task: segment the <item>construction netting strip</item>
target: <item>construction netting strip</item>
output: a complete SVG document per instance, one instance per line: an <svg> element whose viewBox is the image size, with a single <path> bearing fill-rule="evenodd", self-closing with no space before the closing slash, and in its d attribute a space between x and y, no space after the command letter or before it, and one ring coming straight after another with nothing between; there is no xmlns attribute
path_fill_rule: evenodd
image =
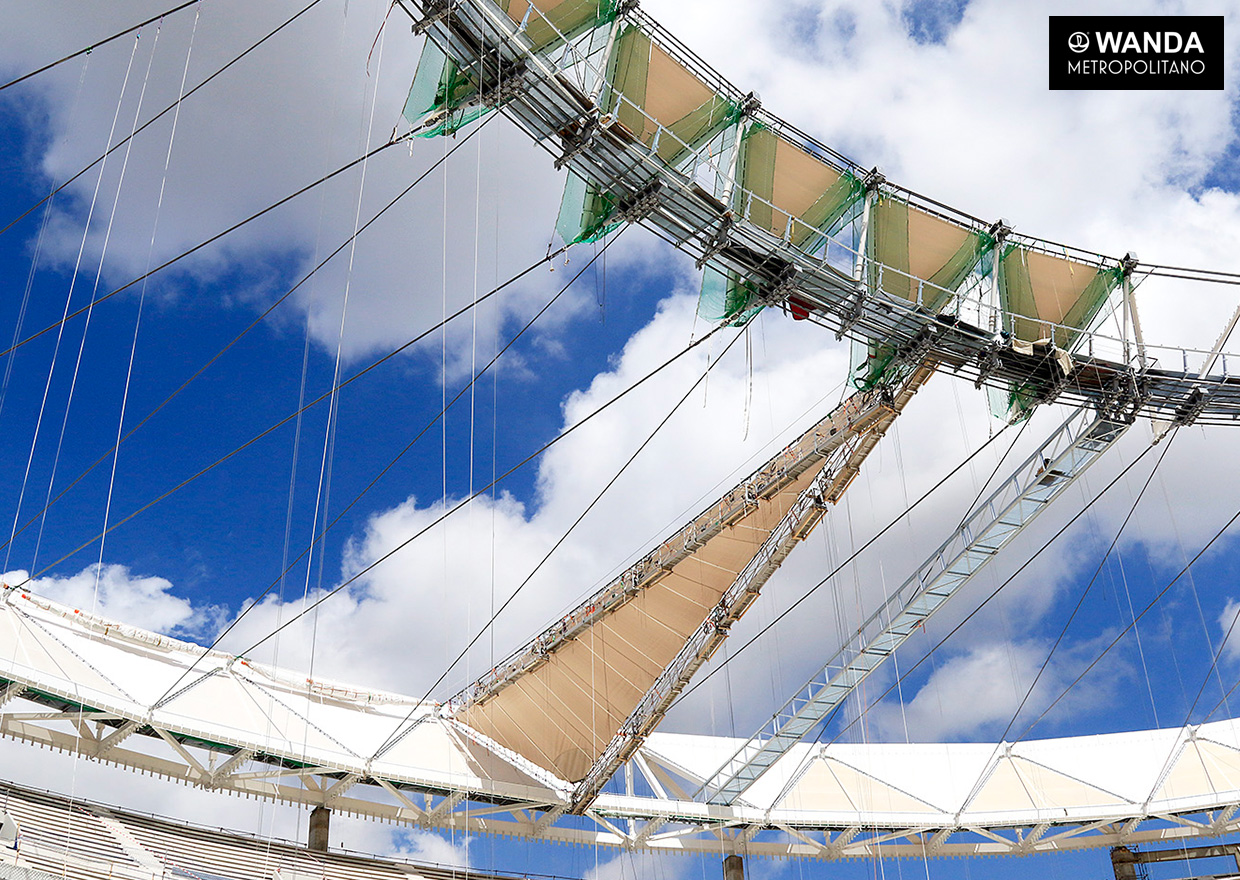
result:
<svg viewBox="0 0 1240 880"><path fill-rule="evenodd" d="M994 240L984 233L959 225L917 209L902 199L886 193L878 193L873 201L867 243L867 256L873 263L881 265L882 270L870 272L870 282L888 294L914 302L936 313L951 299L953 293L994 244Z"/></svg>
<svg viewBox="0 0 1240 880"><path fill-rule="evenodd" d="M556 228L556 232L564 243L569 245L581 242L594 242L620 226L622 221L611 219L615 212L617 200L592 181L588 181L570 171L567 176Z"/></svg>
<svg viewBox="0 0 1240 880"><path fill-rule="evenodd" d="M735 187L721 179L729 208L756 226L800 248L817 248L826 237L858 222L864 187L858 178L760 121L742 125L740 108L672 56L636 25L616 23L616 0L501 0L501 7L538 52L588 32L615 36L608 58L600 109L672 167L719 136L735 138ZM866 240L868 289L907 300L935 313L946 308L969 277L997 272L1004 331L1024 343L1050 338L1060 350L1070 350L1118 283L1119 272L1012 244L992 259L995 241L990 235L918 207L891 192L879 190L870 204ZM480 85L476 72L464 71L433 42L426 42L403 114L412 125L431 123L421 135L449 134L489 112L479 101ZM620 224L614 217L618 200L603 184L569 174L556 228L565 243L593 242ZM698 313L706 319L743 325L761 309L756 283L731 271L706 271ZM868 385L878 378L890 353L880 339L868 348L855 380Z"/></svg>
<svg viewBox="0 0 1240 880"><path fill-rule="evenodd" d="M757 297L756 284L732 271L725 272L706 266L703 273L703 281L698 307L698 315L708 321L722 321L734 326L743 326L761 311L763 306Z"/></svg>
<svg viewBox="0 0 1240 880"><path fill-rule="evenodd" d="M456 61L451 58L430 39L424 45L402 116L415 128L434 118L434 124L418 134L423 137L451 134L487 113L490 108L478 104L479 85L475 78L462 71Z"/></svg>

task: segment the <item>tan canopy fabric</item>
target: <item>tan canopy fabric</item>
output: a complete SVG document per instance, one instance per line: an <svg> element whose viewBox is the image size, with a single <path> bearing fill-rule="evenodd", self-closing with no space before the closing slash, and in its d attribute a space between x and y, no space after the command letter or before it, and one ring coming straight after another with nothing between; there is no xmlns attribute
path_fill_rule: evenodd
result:
<svg viewBox="0 0 1240 880"><path fill-rule="evenodd" d="M921 305L938 312L950 299L951 295L993 246L993 240L985 234L951 222L914 207L898 197L883 193L876 197L872 210L868 243L868 257L893 271L882 271L881 286L886 293L912 301L918 301L918 281L928 282L921 286ZM877 270L870 277L877 284Z"/></svg>
<svg viewBox="0 0 1240 880"><path fill-rule="evenodd" d="M1080 335L1079 331L1088 326L1120 279L1120 270L1100 267L1012 245L1005 252L1001 262L1000 277L1001 304L1006 314L1006 329L1018 339L1029 342L1051 338L1058 348L1069 350Z"/></svg>
<svg viewBox="0 0 1240 880"><path fill-rule="evenodd" d="M544 51L566 39L570 39L587 28L609 20L614 16L614 4L609 0L536 0L532 3L528 0L501 0L500 6L518 26L524 22L524 34L536 52Z"/></svg>
<svg viewBox="0 0 1240 880"><path fill-rule="evenodd" d="M619 36L609 62L608 75L609 87L604 100L604 111L615 115L620 123L639 141L655 149L660 159L673 166L692 148L737 118L737 106L718 94L635 27L630 26Z"/></svg>
<svg viewBox="0 0 1240 880"><path fill-rule="evenodd" d="M833 224L861 194L861 184L853 175L841 172L779 135L763 124L755 123L749 127L741 141L738 168L741 191L737 195L742 213L754 224L797 245L802 244L816 232Z"/></svg>
<svg viewBox="0 0 1240 880"><path fill-rule="evenodd" d="M466 709L459 719L536 764L572 782L580 781L649 689L701 623L821 467L820 462L768 499L759 500L749 513L674 566L664 576L585 631L548 654L546 662L518 678L490 698Z"/></svg>

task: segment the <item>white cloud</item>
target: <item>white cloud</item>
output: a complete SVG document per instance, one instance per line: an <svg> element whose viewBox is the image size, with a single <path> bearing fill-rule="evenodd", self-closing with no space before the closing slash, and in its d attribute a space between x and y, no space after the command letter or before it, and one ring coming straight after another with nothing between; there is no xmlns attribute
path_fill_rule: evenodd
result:
<svg viewBox="0 0 1240 880"><path fill-rule="evenodd" d="M395 832L395 836L398 846L395 854L418 862L453 868L469 868L469 847L472 839L463 835L450 835L415 829Z"/></svg>
<svg viewBox="0 0 1240 880"><path fill-rule="evenodd" d="M898 5L851 2L795 4L796 22L818 22L818 31L794 36L769 3L646 0L644 8L782 115L900 182L984 217L1009 216L1020 229L1113 253L1134 249L1146 260L1236 268L1240 206L1235 194L1200 187L1232 138L1230 93L1048 93L1042 45L1046 14L1074 9L974 0L943 45L919 45L905 33ZM536 498L479 500L324 604L316 616L280 636L278 660L285 666L421 694L576 517L724 343L724 335L549 452L538 465ZM738 346L501 618L499 626L435 694L446 697L565 609L792 436L785 431L837 400L847 352L821 330L771 316L752 325L753 377ZM361 152L373 81L361 63L384 7L354 3L305 24L275 51L185 106L157 252L172 254ZM544 253L559 189L548 159L499 120L459 153L446 180L439 174L358 245L344 348L354 357L405 338L448 311ZM1005 438L879 544L681 708L668 725L746 735L769 714L772 700L803 680L857 624L953 528L1006 447ZM1000 733L1047 649L1038 630L1074 575L1091 567L1141 486L1136 472L969 627L904 708L912 739L969 738ZM971 387L940 376L921 392L820 531L794 554L716 658L718 663L984 440L995 427ZM1195 429L1181 433L1120 549L1142 543L1168 561L1209 536L1236 494L1236 469L1199 465L1230 460L1230 436ZM354 175L273 222L256 226L192 265L197 278L218 278L242 264L303 268L351 231L359 181ZM111 68L69 118L75 74L40 86L52 113L39 162L55 178L97 154L114 108L119 53L99 51L91 69ZM685 345L694 329L692 284L678 262L682 287L628 343L610 367L562 404L569 425ZM1151 279L1138 293L1150 341L1208 347L1237 298L1230 293ZM929 627L940 636L1027 557L1149 441L1143 424ZM172 585L110 565L101 570L100 612L155 629L199 633L212 613L172 594ZM17 70L106 29L105 12L92 7L68 17L14 7L17 23L0 29L0 58ZM136 151L122 204L132 221L108 249L116 278L142 269L166 139ZM206 71L277 20L273 10L221 0L205 7L193 70ZM372 515L341 561L346 576L396 546L443 511L442 501L413 498ZM363 215L453 144L445 140L390 151L368 169ZM341 261L299 300L321 345L334 348L345 278ZM385 47L376 131L386 136L417 54L392 30ZM566 277L562 269L539 276L480 315L483 350L505 322L524 317ZM267 600L238 629L228 644L241 649L299 610L301 599ZM94 601L94 570L34 587L76 605ZM89 189L84 183L60 218L59 253L72 254ZM170 100L184 54L158 56L150 107ZM629 273L670 254L630 235L616 251ZM1036 418L1002 474L1063 416L1050 410ZM412 849L438 861L466 857L441 839L416 837ZM891 703L873 716L883 735L904 739L900 707ZM451 332L448 375L459 376L469 351L464 329ZM599 868L598 877L640 875L642 863L620 857ZM275 283L248 280L236 301L266 300ZM166 47L188 38L183 20L160 37ZM1032 701L1066 680L1056 664ZM572 332L573 303L551 330ZM992 638L1003 620L1009 628L1005 645Z"/></svg>
<svg viewBox="0 0 1240 880"><path fill-rule="evenodd" d="M218 628L227 611L208 602L195 605L191 599L175 595L172 584L160 576L134 576L127 566L118 564L92 564L75 575L42 577L31 580L25 570L8 571L3 576L3 581L78 609L154 631L186 637L208 636Z"/></svg>
<svg viewBox="0 0 1240 880"><path fill-rule="evenodd" d="M656 854L624 852L610 857L599 859L597 852L595 864L589 866L584 873L584 880L637 880L641 878L656 877L662 880L677 880L688 875L690 865L682 860L673 861Z"/></svg>
<svg viewBox="0 0 1240 880"><path fill-rule="evenodd" d="M163 171L172 128L172 113L136 138L127 162L122 148L107 160L91 226L82 284L91 284L101 253L122 168L125 178L106 250L104 291L208 238L389 139L400 113L421 45L399 13L394 14L367 69L367 55L387 8L386 4L324 2L181 106L166 184ZM553 229L561 179L534 144L499 117L360 238L355 255L346 250L299 292L297 301L320 345L335 351L346 287L349 294L342 349L349 359L403 342L437 319L443 307L453 311L543 255ZM358 167L188 259L169 277L157 276L156 291L201 295L197 282L216 282L231 289L222 304L264 304L351 234L358 215L363 222L458 142L450 138L390 148L362 168ZM143 31L123 98L120 90L134 42L128 37L92 52L79 94L80 63L70 63L23 85L35 164L48 181L61 181L104 151L120 99L116 140L177 97L194 26L194 8L165 21L156 40L153 25ZM9 5L0 14L0 70L17 73L117 28L116 10L63 4L37 9ZM291 14L291 7L224 0L201 7L186 81L192 86ZM45 254L62 267L72 267L99 173L92 170L58 199ZM479 337L486 346L506 319L529 317L559 277L536 272L479 313ZM449 332L452 360L467 352L471 333L467 327ZM158 3L128 4L124 19L158 11ZM285 312L285 323L301 320Z"/></svg>
<svg viewBox="0 0 1240 880"><path fill-rule="evenodd" d="M1240 603L1233 599L1229 599L1218 617L1217 622L1225 642L1222 643L1223 656L1232 661L1240 659L1240 636L1238 620L1240 616Z"/></svg>

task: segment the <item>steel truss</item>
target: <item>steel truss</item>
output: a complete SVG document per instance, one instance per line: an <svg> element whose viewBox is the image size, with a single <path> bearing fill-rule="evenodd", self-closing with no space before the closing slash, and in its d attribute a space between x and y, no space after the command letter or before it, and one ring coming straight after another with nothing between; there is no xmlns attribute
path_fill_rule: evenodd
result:
<svg viewBox="0 0 1240 880"><path fill-rule="evenodd" d="M320 766L285 767L254 765L261 756L242 750L230 755L205 744L188 742L172 731L144 729L146 749L106 742L124 718L74 709L47 712L29 707L0 711L0 735L217 792L264 799L307 808L324 805L338 813L410 826L525 837L578 845L713 854L733 852L756 856L804 858L829 861L865 857L1017 855L1214 837L1240 832L1240 801L1223 802L1202 810L1150 813L1135 809L1132 814L1091 821L1043 822L1031 825L962 825L949 822L897 825L856 822L820 823L792 814L776 818L744 807L722 808L692 802L689 789L702 782L648 748L639 749L624 767L630 793L636 790L635 779L656 796L604 795L580 817L566 816L564 804L548 799L497 803L459 792L399 787L381 779L363 778ZM150 745L168 745L161 755Z"/></svg>
<svg viewBox="0 0 1240 880"><path fill-rule="evenodd" d="M401 5L463 69L523 69L522 87L502 104L502 111L573 173L600 186L623 203L642 202L641 222L698 261L754 281L767 303L805 309L810 319L857 340L876 339L904 347L929 326L939 330L931 356L938 366L998 387L1021 387L1100 407L1108 406L1114 389L1123 386L1135 412L1158 419L1233 424L1240 416L1240 377L1227 376L1225 356L1222 375L1201 376L1189 368L1189 360L1215 365L1209 353L1141 345L1138 363L1095 356L1095 350L1129 351L1128 342L1087 330L1076 337L1070 383L1045 355L1020 353L1006 339L962 319L962 314L999 315L994 305L956 295L952 313L936 314L921 306L924 281L912 278L916 302L885 294L882 277L896 270L867 261L864 287L829 264L824 254L810 253L740 217L698 182L702 175L723 179L727 192L738 188L733 173L707 155L710 143L683 145L690 156L672 168L657 157L658 142L675 136L660 126L652 149L601 113L597 92L581 85L599 72L591 69L577 83L571 73L598 62L583 61L572 46L552 57L530 51L521 29L492 0L460 0L424 19L413 0L400 0ZM731 102L816 155L861 178L867 172L755 104L750 95L732 85L637 8L624 7L620 18L640 26L658 45ZM873 177L875 187L915 202L920 208L984 230L991 226ZM1082 259L1132 271L1136 263L1079 253ZM1007 240L1050 252L1051 245L1011 233ZM1071 338L1078 333L1072 328L1052 328L1050 335Z"/></svg>
<svg viewBox="0 0 1240 880"><path fill-rule="evenodd" d="M778 759L832 713L882 663L1049 505L1127 431L1128 425L1081 410L1073 413L970 515L858 629L851 639L780 708L704 785L706 797L711 803L732 804Z"/></svg>
<svg viewBox="0 0 1240 880"><path fill-rule="evenodd" d="M635 738L617 747L607 761L623 771L625 792L576 793L449 719L434 718L456 741L468 741L538 781L517 795L515 786L460 784L384 776L366 760L317 763L253 743L223 741L156 718L158 707L120 711L6 666L0 689L0 734L208 789L409 824L617 847L834 859L884 854L896 856L1018 854L1220 835L1240 831L1240 793L1228 791L1173 808L1156 805L1157 784L1146 799L1108 807L1103 815L969 820L962 811L916 821L873 815L834 816L782 807L756 808L727 793L728 803L705 803L694 794L715 781L709 772L696 774L664 755L665 740ZM877 339L906 350L931 339L924 362L1000 388L1020 384L1044 401L1055 397L1103 411L1101 434L1081 435L1040 474L1025 472L1014 502L999 497L983 508L951 542L898 594L901 611L887 628L889 639L908 635L914 600L932 611L971 574L1000 547L1118 435L1139 414L1173 422L1229 424L1240 418L1240 381L1223 373L1206 375L1218 359L1209 355L1199 376L1188 368L1188 351L1143 346L1138 366L1092 354L1114 341L1087 331L1066 371L1050 350L1026 355L959 315L989 308L981 302L945 315L883 292L884 265L864 265L865 286L814 255L738 216L698 182L700 173L723 174L700 149L675 169L658 160L656 153L601 115L596 94L572 81L565 63L531 52L519 28L491 0L443 0L423 3L424 31L464 67L521 72L516 83L495 83L487 92L510 118L573 172L618 196L627 222L639 221L703 263L756 281L768 303L804 309L811 319L858 340ZM639 24L658 44L752 116L850 171L861 170L760 108L640 12L623 3L621 15ZM730 614L816 514L815 499L807 495L729 591ZM672 693L710 643L708 633L701 649L688 647L661 693ZM637 730L654 726L667 700L658 695L638 721ZM875 178L873 183L940 215L945 211ZM1011 760L1011 747L997 750L984 776ZM1181 731L1177 756L1195 742L1196 728ZM832 755L826 748L810 757L824 761ZM850 460L863 453L861 443L848 451Z"/></svg>

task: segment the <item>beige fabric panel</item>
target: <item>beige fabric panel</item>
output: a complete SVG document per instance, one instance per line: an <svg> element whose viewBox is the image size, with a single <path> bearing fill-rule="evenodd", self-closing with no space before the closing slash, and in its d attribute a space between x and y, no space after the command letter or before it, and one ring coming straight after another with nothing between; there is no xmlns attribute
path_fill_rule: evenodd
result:
<svg viewBox="0 0 1240 880"><path fill-rule="evenodd" d="M507 0L507 4L501 3L510 18L518 24L523 21L531 5L530 0ZM533 5L536 13L541 13L545 15L563 4L567 0L538 0Z"/></svg>
<svg viewBox="0 0 1240 880"><path fill-rule="evenodd" d="M918 279L928 280L941 270L967 242L970 232L965 228L909 206L908 211L908 232L909 274Z"/></svg>
<svg viewBox="0 0 1240 880"><path fill-rule="evenodd" d="M460 718L468 725L560 777L575 782L581 780L623 723L708 614L821 467L817 466L710 541L628 602L552 652L545 663L518 678L487 701L469 708Z"/></svg>
<svg viewBox="0 0 1240 880"><path fill-rule="evenodd" d="M780 802L780 806L795 809L812 804L813 808L844 812L894 812L911 814L939 812L938 808L840 762L819 759L815 761Z"/></svg>
<svg viewBox="0 0 1240 880"><path fill-rule="evenodd" d="M667 128L714 98L714 92L704 83L659 47L651 43L644 111L648 118L643 118L644 130L636 133L644 143L654 136L658 123Z"/></svg>
<svg viewBox="0 0 1240 880"><path fill-rule="evenodd" d="M1026 254L1026 264L1029 272L1030 284L1037 308L1037 316L1040 320L1061 324L1080 296L1098 273L1098 268L1060 257L1056 257L1029 250Z"/></svg>
<svg viewBox="0 0 1240 880"><path fill-rule="evenodd" d="M773 184L771 201L776 210L772 219L772 233L782 235L789 215L795 218L802 217L841 177L837 171L785 139L777 136Z"/></svg>

